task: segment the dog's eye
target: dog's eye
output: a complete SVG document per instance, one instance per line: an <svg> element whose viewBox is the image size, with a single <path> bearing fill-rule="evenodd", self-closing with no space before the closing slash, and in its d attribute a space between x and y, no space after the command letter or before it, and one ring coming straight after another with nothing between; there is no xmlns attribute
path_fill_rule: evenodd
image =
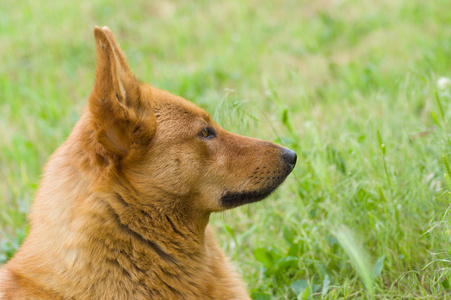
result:
<svg viewBox="0 0 451 300"><path fill-rule="evenodd" d="M208 139L208 138L212 138L215 137L215 132L211 129L204 127L199 134L201 136Z"/></svg>

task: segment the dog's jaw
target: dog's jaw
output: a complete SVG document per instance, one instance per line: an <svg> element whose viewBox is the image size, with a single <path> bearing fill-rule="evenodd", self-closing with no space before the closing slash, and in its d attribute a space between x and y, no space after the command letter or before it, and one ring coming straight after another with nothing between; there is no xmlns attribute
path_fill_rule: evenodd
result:
<svg viewBox="0 0 451 300"><path fill-rule="evenodd" d="M236 192L226 192L221 198L221 202L222 206L228 209L247 204L260 201L269 196L275 189L270 189L269 191L263 190L265 191L258 191Z"/></svg>
<svg viewBox="0 0 451 300"><path fill-rule="evenodd" d="M225 191L222 195L220 201L221 205L226 209L230 209L235 207L260 201L267 197L273 192L285 181L286 177L290 174L294 167L294 165L290 166L286 166L283 170L281 175L276 177L275 180L271 181L267 186L262 189L256 190L232 191Z"/></svg>

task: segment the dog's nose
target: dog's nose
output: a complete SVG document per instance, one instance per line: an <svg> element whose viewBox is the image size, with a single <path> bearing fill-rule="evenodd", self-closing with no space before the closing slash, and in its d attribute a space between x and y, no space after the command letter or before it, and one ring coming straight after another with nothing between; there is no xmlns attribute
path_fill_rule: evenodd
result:
<svg viewBox="0 0 451 300"><path fill-rule="evenodd" d="M283 159L289 164L293 167L295 166L297 160L297 156L295 152L289 149L285 148L282 155Z"/></svg>

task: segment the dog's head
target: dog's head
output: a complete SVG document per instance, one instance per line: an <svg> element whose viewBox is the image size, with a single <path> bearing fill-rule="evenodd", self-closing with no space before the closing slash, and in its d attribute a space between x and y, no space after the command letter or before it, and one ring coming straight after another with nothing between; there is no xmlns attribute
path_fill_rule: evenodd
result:
<svg viewBox="0 0 451 300"><path fill-rule="evenodd" d="M109 29L96 27L94 31L97 45L97 58L96 81L89 100L89 117L96 160L105 177L115 178L108 182L121 186L128 185L125 189L132 192L140 205L156 205L180 209L192 209L205 212L218 211L261 200L267 196L279 186L293 169L296 162L296 154L291 150L266 141L241 136L227 132L216 124L208 113L186 100L138 81L130 71L123 54Z"/></svg>

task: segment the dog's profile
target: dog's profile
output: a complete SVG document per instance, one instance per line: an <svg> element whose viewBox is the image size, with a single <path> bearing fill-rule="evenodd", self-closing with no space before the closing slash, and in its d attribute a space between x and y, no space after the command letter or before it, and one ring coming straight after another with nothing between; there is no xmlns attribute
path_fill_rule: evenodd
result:
<svg viewBox="0 0 451 300"><path fill-rule="evenodd" d="M13 258L0 271L0 299L250 299L245 286L218 246L207 226L210 214L263 199L281 184L294 167L297 155L292 151L269 142L232 134L219 127L206 112L186 100L138 81L130 71L123 54L108 27L94 27L97 52L97 63L94 86L89 98L89 105L65 142L51 157L47 164L31 210L29 235Z"/></svg>

